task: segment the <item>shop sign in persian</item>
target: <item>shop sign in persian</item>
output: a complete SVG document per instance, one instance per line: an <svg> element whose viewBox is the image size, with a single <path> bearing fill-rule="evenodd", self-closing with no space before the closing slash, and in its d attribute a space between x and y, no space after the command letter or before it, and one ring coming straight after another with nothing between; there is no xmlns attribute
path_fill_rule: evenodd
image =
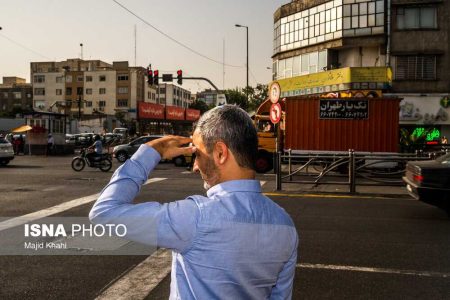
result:
<svg viewBox="0 0 450 300"><path fill-rule="evenodd" d="M368 100L357 100L335 99L320 99L319 116L320 119L368 119L369 115L369 107Z"/></svg>
<svg viewBox="0 0 450 300"><path fill-rule="evenodd" d="M191 121L195 121L200 118L200 110L192 109L186 109L186 120Z"/></svg>
<svg viewBox="0 0 450 300"><path fill-rule="evenodd" d="M143 102L139 102L138 105L138 112L139 118L144 119L164 119L164 106L159 104L147 103Z"/></svg>
<svg viewBox="0 0 450 300"><path fill-rule="evenodd" d="M315 73L277 80L277 82L280 86L281 90L281 97L290 97L306 95L327 93L347 90L351 89L364 90L381 90L389 88L392 82L392 72L390 68L386 67L349 67L345 68L336 69Z"/></svg>
<svg viewBox="0 0 450 300"><path fill-rule="evenodd" d="M178 107L174 106L167 106L166 109L166 118L169 120L184 120L185 118L185 109L183 108Z"/></svg>

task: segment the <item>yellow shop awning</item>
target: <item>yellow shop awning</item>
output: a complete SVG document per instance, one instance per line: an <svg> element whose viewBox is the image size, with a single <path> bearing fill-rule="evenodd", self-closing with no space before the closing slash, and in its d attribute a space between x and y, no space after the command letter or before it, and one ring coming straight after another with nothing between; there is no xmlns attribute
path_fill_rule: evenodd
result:
<svg viewBox="0 0 450 300"><path fill-rule="evenodd" d="M12 129L11 132L15 133L19 133L28 131L32 129L32 127L28 125L22 125L22 126Z"/></svg>

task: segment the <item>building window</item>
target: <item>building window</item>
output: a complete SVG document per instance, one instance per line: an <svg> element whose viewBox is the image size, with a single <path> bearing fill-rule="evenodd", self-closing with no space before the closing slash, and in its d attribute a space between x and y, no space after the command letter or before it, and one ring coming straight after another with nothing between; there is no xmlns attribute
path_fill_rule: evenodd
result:
<svg viewBox="0 0 450 300"><path fill-rule="evenodd" d="M327 50L323 50L318 52L313 52L300 55L290 58L277 61L278 70L277 73L279 75L277 79L287 78L319 72L326 71L328 63L327 55Z"/></svg>
<svg viewBox="0 0 450 300"><path fill-rule="evenodd" d="M118 94L128 94L128 87L119 87L118 90Z"/></svg>
<svg viewBox="0 0 450 300"><path fill-rule="evenodd" d="M274 53L295 49L347 36L358 36L379 34L384 32L384 0L336 0L329 1L279 19L274 25ZM277 77L283 76L283 74L277 74ZM275 68L272 70L276 71L279 69Z"/></svg>
<svg viewBox="0 0 450 300"><path fill-rule="evenodd" d="M128 100L126 99L118 99L117 102L117 107L128 107Z"/></svg>
<svg viewBox="0 0 450 300"><path fill-rule="evenodd" d="M436 80L436 56L430 55L426 56L397 56L395 66L395 80Z"/></svg>
<svg viewBox="0 0 450 300"><path fill-rule="evenodd" d="M92 82L92 76L86 76L86 82Z"/></svg>
<svg viewBox="0 0 450 300"><path fill-rule="evenodd" d="M100 88L99 90L99 94L106 94L106 88Z"/></svg>
<svg viewBox="0 0 450 300"><path fill-rule="evenodd" d="M436 7L398 7L396 13L397 11L397 29L401 30L406 29L433 29L437 28L437 11Z"/></svg>
<svg viewBox="0 0 450 300"><path fill-rule="evenodd" d="M77 87L77 95L83 95L83 87Z"/></svg>
<svg viewBox="0 0 450 300"><path fill-rule="evenodd" d="M44 83L45 81L45 76L43 75L34 75L33 82L36 83Z"/></svg>
<svg viewBox="0 0 450 300"><path fill-rule="evenodd" d="M72 95L72 88L68 87L67 89L66 87L66 95L68 96Z"/></svg>
<svg viewBox="0 0 450 300"><path fill-rule="evenodd" d="M86 90L86 94L89 95L93 94L92 93L92 88L87 88Z"/></svg>
<svg viewBox="0 0 450 300"><path fill-rule="evenodd" d="M14 99L21 99L22 97L22 96L21 92L13 92L13 95Z"/></svg>
<svg viewBox="0 0 450 300"><path fill-rule="evenodd" d="M106 101L102 100L101 99L98 103L99 107L105 107L106 105Z"/></svg>
<svg viewBox="0 0 450 300"><path fill-rule="evenodd" d="M100 75L99 77L99 81L106 81L106 76L104 75Z"/></svg>
<svg viewBox="0 0 450 300"><path fill-rule="evenodd" d="M88 107L92 107L92 101L86 101L85 106Z"/></svg>
<svg viewBox="0 0 450 300"><path fill-rule="evenodd" d="M35 88L34 91L34 95L45 95L45 88Z"/></svg>
<svg viewBox="0 0 450 300"><path fill-rule="evenodd" d="M128 81L128 75L118 75L117 80L120 81Z"/></svg>
<svg viewBox="0 0 450 300"><path fill-rule="evenodd" d="M53 133L63 133L64 131L64 121L62 120L51 120L52 125L52 129Z"/></svg>
<svg viewBox="0 0 450 300"><path fill-rule="evenodd" d="M62 89L56 89L56 95L62 95Z"/></svg>
<svg viewBox="0 0 450 300"><path fill-rule="evenodd" d="M56 83L63 83L63 76L57 76L56 79Z"/></svg>
<svg viewBox="0 0 450 300"><path fill-rule="evenodd" d="M66 82L70 83L71 81L72 83L72 76L70 75L66 75Z"/></svg>
<svg viewBox="0 0 450 300"><path fill-rule="evenodd" d="M83 82L84 78L82 75L81 76L77 76L77 81L79 82Z"/></svg>

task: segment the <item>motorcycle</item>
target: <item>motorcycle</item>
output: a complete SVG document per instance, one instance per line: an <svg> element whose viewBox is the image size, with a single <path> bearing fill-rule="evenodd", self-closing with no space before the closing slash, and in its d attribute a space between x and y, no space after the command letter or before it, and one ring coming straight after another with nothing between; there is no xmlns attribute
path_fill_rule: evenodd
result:
<svg viewBox="0 0 450 300"><path fill-rule="evenodd" d="M87 158L87 153L86 149L82 149L79 156L74 157L72 160L71 166L73 170L79 172L83 170L86 165L87 165L92 168L98 168L103 172L108 172L112 167L112 162L111 155L107 153L97 157L94 158L90 158L94 161L90 161L88 157Z"/></svg>

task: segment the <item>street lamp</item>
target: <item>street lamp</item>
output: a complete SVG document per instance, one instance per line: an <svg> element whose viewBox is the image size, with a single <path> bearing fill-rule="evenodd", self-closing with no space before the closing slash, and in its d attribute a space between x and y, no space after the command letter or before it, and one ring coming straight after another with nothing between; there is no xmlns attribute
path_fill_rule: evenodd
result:
<svg viewBox="0 0 450 300"><path fill-rule="evenodd" d="M247 52L246 65L246 92L247 102L249 101L248 96L249 78L249 41L248 30L248 26L237 24L235 24L235 27L242 27L246 29L246 48Z"/></svg>

